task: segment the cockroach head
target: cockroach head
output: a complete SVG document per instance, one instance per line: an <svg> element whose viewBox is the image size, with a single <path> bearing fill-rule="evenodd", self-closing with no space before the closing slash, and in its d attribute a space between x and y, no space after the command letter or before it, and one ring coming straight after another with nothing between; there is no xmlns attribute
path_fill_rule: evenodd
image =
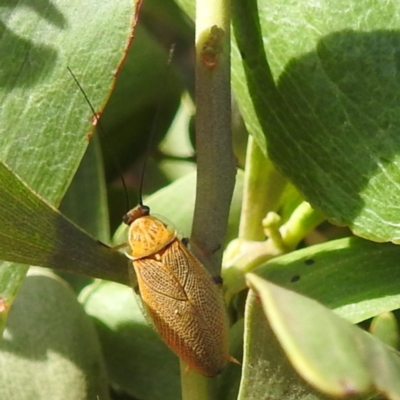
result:
<svg viewBox="0 0 400 400"><path fill-rule="evenodd" d="M123 222L128 225L128 226L132 224L132 222L144 216L148 216L150 213L150 209L149 207L145 205L139 204L123 216Z"/></svg>

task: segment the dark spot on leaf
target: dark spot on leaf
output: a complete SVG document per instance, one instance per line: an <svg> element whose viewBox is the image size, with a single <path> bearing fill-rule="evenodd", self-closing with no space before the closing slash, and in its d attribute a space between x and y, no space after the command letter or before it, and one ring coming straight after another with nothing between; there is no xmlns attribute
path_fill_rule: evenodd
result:
<svg viewBox="0 0 400 400"><path fill-rule="evenodd" d="M295 275L291 278L291 282L293 283L296 282L300 280L300 276L299 275Z"/></svg>
<svg viewBox="0 0 400 400"><path fill-rule="evenodd" d="M242 50L240 50L240 54L242 59L245 60L246 58L246 53Z"/></svg>
<svg viewBox="0 0 400 400"><path fill-rule="evenodd" d="M308 259L303 262L307 265L313 265L315 262L316 261L312 259Z"/></svg>

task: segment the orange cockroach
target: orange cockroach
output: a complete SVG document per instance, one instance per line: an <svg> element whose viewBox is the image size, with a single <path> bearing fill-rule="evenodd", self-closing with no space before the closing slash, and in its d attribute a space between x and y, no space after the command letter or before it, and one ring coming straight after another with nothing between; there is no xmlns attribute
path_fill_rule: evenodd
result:
<svg viewBox="0 0 400 400"><path fill-rule="evenodd" d="M192 368L206 376L211 377L220 373L229 359L228 330L227 317L220 287L202 264L188 249L186 241L178 238L176 231L172 230L162 221L150 215L150 208L141 204L125 214L124 221L129 227L128 241L131 251L127 256L132 259L137 278L140 294L147 312L157 330L167 345Z"/></svg>
<svg viewBox="0 0 400 400"><path fill-rule="evenodd" d="M139 193L139 205L128 212L122 220L129 226L128 243L117 248L130 246L131 250L127 256L132 260L138 283L140 295L150 319L166 344L191 368L210 378L219 374L229 360L236 362L229 354L228 323L225 307L220 286L203 265L187 247L188 241L179 239L176 231L169 228L166 223L150 215L150 209L143 204L141 197L144 172L147 158L145 158L141 177ZM85 93L70 68L68 69L92 110L97 122L98 117ZM125 183L122 179L124 187L126 192ZM99 128L103 130L100 123Z"/></svg>
<svg viewBox="0 0 400 400"><path fill-rule="evenodd" d="M179 239L176 231L160 220L150 215L150 209L142 202L142 188L147 157L144 162L141 176L139 192L139 205L127 213L123 220L129 226L128 243L130 251L127 255L132 261L144 307L158 332L164 341L189 367L209 377L219 374L229 360L235 361L229 356L228 322L220 285L188 248L188 241ZM172 47L168 65L170 65L173 49ZM152 133L147 147L150 150Z"/></svg>

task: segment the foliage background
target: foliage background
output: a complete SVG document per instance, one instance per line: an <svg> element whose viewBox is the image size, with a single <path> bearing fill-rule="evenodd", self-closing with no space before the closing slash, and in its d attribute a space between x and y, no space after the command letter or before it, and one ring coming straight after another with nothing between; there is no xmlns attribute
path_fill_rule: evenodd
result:
<svg viewBox="0 0 400 400"><path fill-rule="evenodd" d="M0 362L2 369L0 392L2 398L108 398L110 377L113 398L177 399L180 391L178 361L149 327L125 282L129 282L126 259L98 243L97 239L109 244L127 207L120 179L120 166L129 188L129 202L135 202L143 159L158 108L162 111L156 125L156 137L146 169L145 192L153 212L169 217L184 234L190 234L194 203L195 168L193 135L194 51L194 4L190 1L146 0L125 63L113 88L116 69L125 55L135 13L130 1L111 2L41 1L27 3L8 0L0 3L0 122L0 258L5 260L0 269L0 308L2 329L7 325L1 345ZM318 398L366 393L375 390L391 398L400 398L397 378L400 364L395 352L300 294L316 299L353 323L388 321L389 333L381 337L395 347L399 343L395 314L380 314L400 308L397 283L399 274L397 245L399 236L398 189L400 180L398 169L398 53L399 7L395 1L387 1L384 8L373 2L232 1L232 83L235 95L233 126L234 146L239 168L245 166L245 176L239 171L230 217L224 271L232 328L232 354L240 359L244 339L243 371L231 364L218 380L217 399ZM104 110L100 121L107 135L92 135L90 110L65 66L72 68L96 111ZM52 273L35 270L25 279L27 265L38 265L110 280L101 282L76 275L61 274L69 285ZM268 212L279 212L280 222L260 224ZM166 68L170 43L177 43L173 66ZM335 228L326 223L314 230L325 218L351 230ZM123 241L124 230L117 230L115 243ZM247 284L253 291L245 302L244 293ZM247 130L251 137L246 156Z"/></svg>

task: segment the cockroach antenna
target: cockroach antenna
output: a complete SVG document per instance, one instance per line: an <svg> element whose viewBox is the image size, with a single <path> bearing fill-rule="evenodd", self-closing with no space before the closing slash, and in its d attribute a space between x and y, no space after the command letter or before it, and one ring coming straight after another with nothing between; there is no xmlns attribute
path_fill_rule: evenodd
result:
<svg viewBox="0 0 400 400"><path fill-rule="evenodd" d="M147 148L141 171L139 189L138 202L141 207L145 207L143 203L143 194L142 196L143 188L143 184L144 178L147 162L148 157L151 150L158 125L161 113L161 106L166 95L166 89L164 95L157 108L156 113L154 117L148 142L147 143ZM165 88L168 80L169 70L171 65L175 48L175 44L172 44L170 48L169 55L167 63L167 69L164 75L164 86Z"/></svg>
<svg viewBox="0 0 400 400"><path fill-rule="evenodd" d="M99 131L106 142L107 146L107 150L109 151L112 158L120 176L123 188L125 194L126 208L128 210L130 209L130 205L129 196L126 183L123 175L123 171L121 166L117 159L115 151L109 140L105 130L101 123L100 119L84 90L82 86L78 80L69 66L67 66L67 69L70 74L78 87L83 96L90 108L95 119L96 125Z"/></svg>

